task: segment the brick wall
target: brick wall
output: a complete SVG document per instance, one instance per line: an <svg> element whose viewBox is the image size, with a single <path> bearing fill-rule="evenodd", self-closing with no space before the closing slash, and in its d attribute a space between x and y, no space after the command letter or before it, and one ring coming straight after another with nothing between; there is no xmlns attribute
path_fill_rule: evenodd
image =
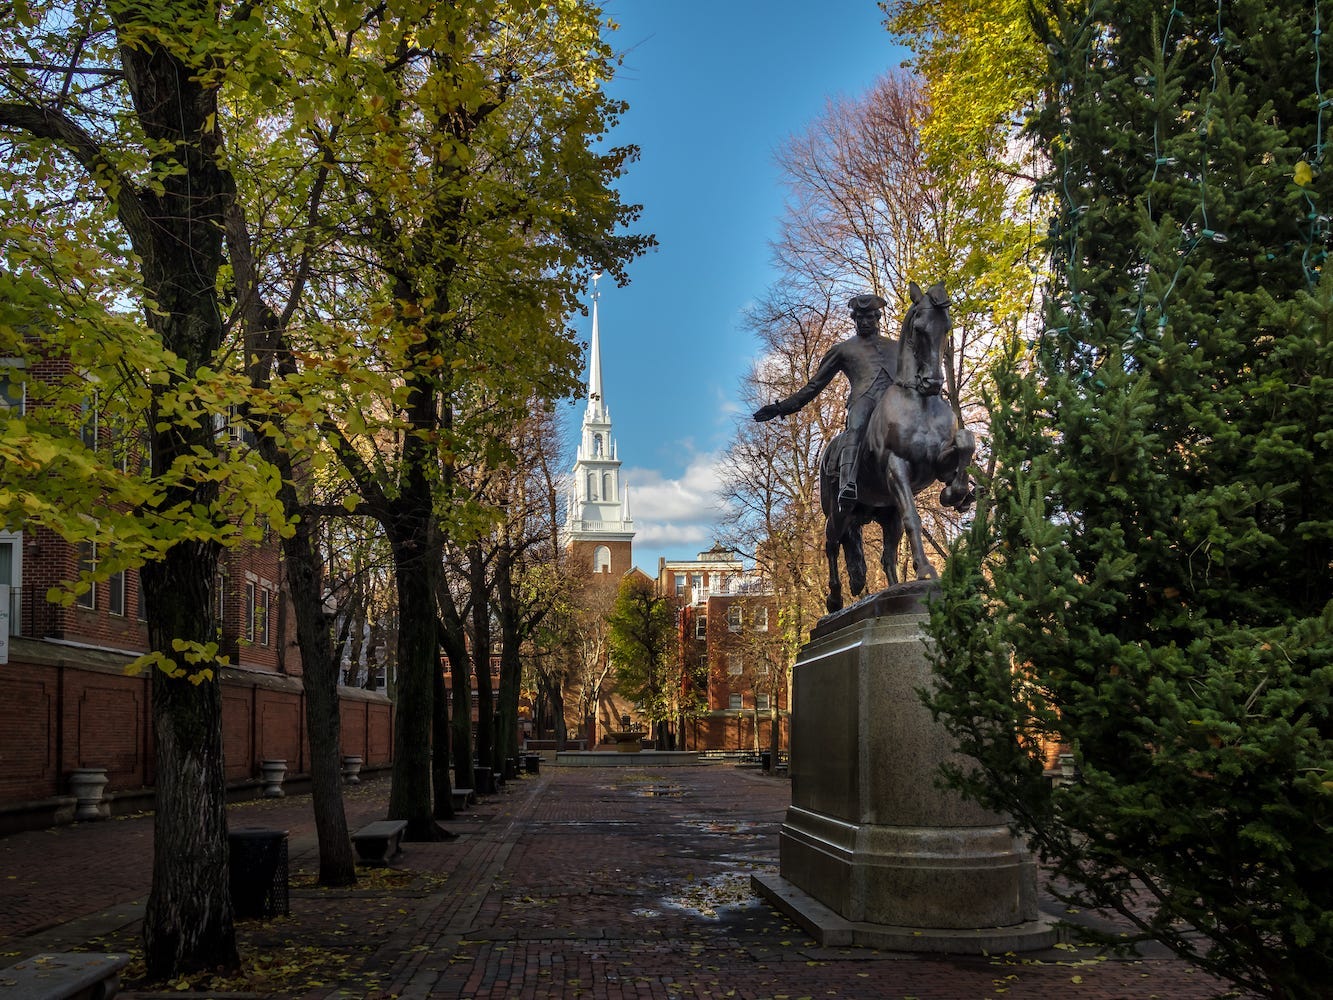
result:
<svg viewBox="0 0 1333 1000"><path fill-rule="evenodd" d="M0 668L0 810L68 794L68 774L74 767L107 767L109 792L137 790L152 785L151 683L148 676L128 677L122 672L125 659L106 652L13 637L9 664ZM309 750L304 721L304 695L300 679L265 672L228 669L222 679L224 757L228 782L246 781L258 777L260 759L286 758L289 777L308 773ZM355 689L341 689L342 753L362 755L368 768L386 766L392 762L392 708L384 695Z"/></svg>

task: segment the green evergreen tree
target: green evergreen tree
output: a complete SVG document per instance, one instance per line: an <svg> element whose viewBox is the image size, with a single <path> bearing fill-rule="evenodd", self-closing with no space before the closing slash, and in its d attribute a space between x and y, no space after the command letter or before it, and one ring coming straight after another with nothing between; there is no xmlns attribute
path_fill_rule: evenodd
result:
<svg viewBox="0 0 1333 1000"><path fill-rule="evenodd" d="M1275 997L1324 997L1333 978L1333 881L1329 869L1333 792L1330 686L1333 679L1333 290L1325 273L1332 178L1324 137L1333 117L1323 80L1332 67L1327 4L1247 0L1188 11L1143 0L1048 7L1035 19L1050 57L1045 92L1029 126L1050 159L1046 185L1057 205L1048 240L1054 278L1044 297L1044 330L1012 347L997 373L991 438L1002 472L944 575L945 598L932 612L940 681L931 705L977 765L951 781L1011 815L1077 905L1115 910L1195 964L1239 986ZM1073 747L1081 778L1054 789L1043 773L1043 753L1055 739Z"/></svg>

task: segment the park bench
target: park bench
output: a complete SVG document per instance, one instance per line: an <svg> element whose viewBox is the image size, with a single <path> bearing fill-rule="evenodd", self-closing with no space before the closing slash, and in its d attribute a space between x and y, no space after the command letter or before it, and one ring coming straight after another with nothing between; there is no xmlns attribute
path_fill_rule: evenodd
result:
<svg viewBox="0 0 1333 1000"><path fill-rule="evenodd" d="M461 810L466 809L469 803L473 801L474 790L470 788L454 787L452 790L452 801L453 807L457 810Z"/></svg>
<svg viewBox="0 0 1333 1000"><path fill-rule="evenodd" d="M104 953L42 953L0 971L0 998L19 1000L111 1000L119 990L119 972L129 961L129 956Z"/></svg>
<svg viewBox="0 0 1333 1000"><path fill-rule="evenodd" d="M371 823L352 834L352 841L362 863L370 865L386 865L401 853L401 838L407 824L406 820L384 820Z"/></svg>

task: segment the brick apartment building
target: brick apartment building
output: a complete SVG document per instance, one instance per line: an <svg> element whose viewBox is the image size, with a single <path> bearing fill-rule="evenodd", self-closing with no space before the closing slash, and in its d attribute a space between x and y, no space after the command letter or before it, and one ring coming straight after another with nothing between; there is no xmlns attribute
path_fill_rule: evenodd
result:
<svg viewBox="0 0 1333 1000"><path fill-rule="evenodd" d="M96 565L100 555L93 543L70 543L47 529L12 525L0 534L0 729L0 832L49 825L73 814L67 779L74 768L105 767L112 813L148 807L154 780L149 673L127 676L125 665L148 648L138 572L130 569L101 581L67 607L47 601L48 591ZM289 781L309 773L301 663L278 545L271 539L267 543L224 551L214 589L220 644L231 665L221 672L226 779L239 789L256 784L262 759L285 759ZM367 768L388 766L392 756L392 710L384 693L342 688L342 754L362 756ZM27 379L44 377L40 365L29 370L13 359L0 366L0 416L23 416L27 404ZM110 429L97 426L95 411L85 423L85 444L112 448Z"/></svg>
<svg viewBox="0 0 1333 1000"><path fill-rule="evenodd" d="M789 729L788 692L784 656L778 640L776 601L761 579L747 570L738 554L716 545L693 560L659 560L658 590L676 598L681 659L697 692L706 692L707 712L686 724L686 748L693 750L748 750L773 749L773 719L778 723L777 749L786 749Z"/></svg>

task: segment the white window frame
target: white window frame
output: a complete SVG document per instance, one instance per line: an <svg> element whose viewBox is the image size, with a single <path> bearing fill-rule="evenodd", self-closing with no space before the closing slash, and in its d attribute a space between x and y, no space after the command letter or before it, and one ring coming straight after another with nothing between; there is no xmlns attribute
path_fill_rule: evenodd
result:
<svg viewBox="0 0 1333 1000"><path fill-rule="evenodd" d="M696 616L695 629L695 635L696 639L707 639L707 615L701 614Z"/></svg>
<svg viewBox="0 0 1333 1000"><path fill-rule="evenodd" d="M80 577L86 572L95 573L98 561L97 552L97 546L95 541L78 542L77 549L77 570ZM96 610L96 586L95 581L85 593L79 594L75 601L76 606L88 610ZM83 556L87 545L88 557Z"/></svg>
<svg viewBox="0 0 1333 1000"><path fill-rule="evenodd" d="M259 646L268 647L270 643L271 624L270 619L270 612L272 604L270 588L259 586L256 592L259 603L255 614L257 642Z"/></svg>
<svg viewBox="0 0 1333 1000"><path fill-rule="evenodd" d="M23 532L9 532L0 530L0 545L8 546L11 554L9 579L3 582L10 586L9 629L11 635L22 635L21 608L22 604L21 597L23 582Z"/></svg>
<svg viewBox="0 0 1333 1000"><path fill-rule="evenodd" d="M761 604L753 609L752 618L752 624L756 631L767 632L769 628L769 609L767 605Z"/></svg>
<svg viewBox="0 0 1333 1000"><path fill-rule="evenodd" d="M738 603L730 605L727 609L727 622L729 631L736 633L742 632L743 626L743 607Z"/></svg>
<svg viewBox="0 0 1333 1000"><path fill-rule="evenodd" d="M110 575L108 579L108 614L118 617L125 617L127 609L127 571L123 569Z"/></svg>
<svg viewBox="0 0 1333 1000"><path fill-rule="evenodd" d="M741 676L744 672L744 659L742 654L736 653L727 653L727 672L729 676L734 677Z"/></svg>
<svg viewBox="0 0 1333 1000"><path fill-rule="evenodd" d="M744 708L743 701L743 694L736 692L729 693L728 704L728 710L741 710Z"/></svg>
<svg viewBox="0 0 1333 1000"><path fill-rule="evenodd" d="M243 633L246 641L253 643L255 639L256 629L256 592L259 585L253 581L246 581L245 586L245 593L244 626Z"/></svg>

